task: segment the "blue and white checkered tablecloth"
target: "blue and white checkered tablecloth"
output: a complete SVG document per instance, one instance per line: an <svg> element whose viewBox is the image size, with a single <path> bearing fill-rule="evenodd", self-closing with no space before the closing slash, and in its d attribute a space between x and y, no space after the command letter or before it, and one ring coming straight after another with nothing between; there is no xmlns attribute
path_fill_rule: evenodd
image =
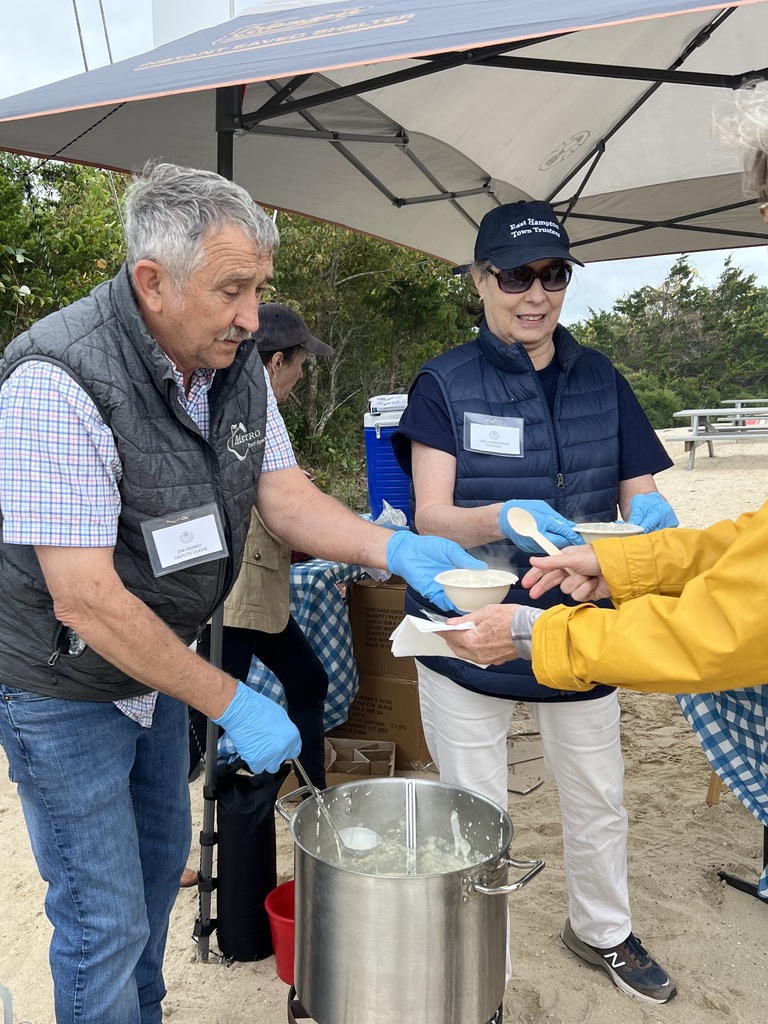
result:
<svg viewBox="0 0 768 1024"><path fill-rule="evenodd" d="M764 826L768 826L768 686L722 692L676 696L682 711L696 733L713 768L731 790ZM761 897L768 898L768 866L765 866L758 883L758 892Z"/></svg>
<svg viewBox="0 0 768 1024"><path fill-rule="evenodd" d="M326 732L347 720L349 706L356 696L359 684L359 673L353 651L351 630L346 601L340 590L365 575L366 570L361 566L315 559L292 565L290 573L291 612L323 663L329 678L329 688L325 706L324 725ZM286 702L283 687L277 677L254 657L246 683L253 688L285 706ZM219 741L218 760L230 760L236 753L225 733Z"/></svg>

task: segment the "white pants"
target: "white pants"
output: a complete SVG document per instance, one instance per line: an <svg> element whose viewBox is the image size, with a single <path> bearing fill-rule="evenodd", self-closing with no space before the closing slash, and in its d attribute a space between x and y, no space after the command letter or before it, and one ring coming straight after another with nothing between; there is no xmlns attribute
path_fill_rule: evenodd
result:
<svg viewBox="0 0 768 1024"><path fill-rule="evenodd" d="M591 700L527 704L541 735L545 763L556 784L559 793L563 830L564 856L571 924L576 935L590 945L606 948L624 941L631 929L627 882L627 814L623 804L623 760L620 743L620 713L616 691L604 697ZM507 769L507 736L517 702L476 693L417 663L422 722L430 753L444 783L472 790L508 810Z"/></svg>

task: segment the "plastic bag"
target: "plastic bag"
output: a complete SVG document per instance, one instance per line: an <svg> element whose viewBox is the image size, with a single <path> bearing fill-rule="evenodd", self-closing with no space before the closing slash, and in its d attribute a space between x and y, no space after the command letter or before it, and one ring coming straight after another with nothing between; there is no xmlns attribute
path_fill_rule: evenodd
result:
<svg viewBox="0 0 768 1024"><path fill-rule="evenodd" d="M384 499L382 511L373 524L395 530L408 528L407 519L404 512L400 509L392 506ZM379 582L387 581L393 574L387 569L382 569L370 567L365 567L365 571L370 577Z"/></svg>

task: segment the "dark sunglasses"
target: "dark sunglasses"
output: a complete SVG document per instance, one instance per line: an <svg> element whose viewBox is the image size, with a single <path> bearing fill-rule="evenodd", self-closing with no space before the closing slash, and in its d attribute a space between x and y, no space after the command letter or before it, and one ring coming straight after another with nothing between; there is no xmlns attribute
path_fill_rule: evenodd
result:
<svg viewBox="0 0 768 1024"><path fill-rule="evenodd" d="M567 288L572 276L572 266L567 263L556 263L537 271L528 266L523 266L511 269L494 271L488 271L497 281L499 289L506 294L522 294L531 288L535 280L540 280L543 289L548 292L558 292Z"/></svg>

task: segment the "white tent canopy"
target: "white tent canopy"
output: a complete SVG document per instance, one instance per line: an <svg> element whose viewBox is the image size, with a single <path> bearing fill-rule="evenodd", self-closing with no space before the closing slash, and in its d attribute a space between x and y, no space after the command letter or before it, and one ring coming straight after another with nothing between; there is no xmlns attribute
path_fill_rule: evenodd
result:
<svg viewBox="0 0 768 1024"><path fill-rule="evenodd" d="M711 113L717 102L750 78L767 76L768 1L754 0L723 6L659 0L589 0L577 6L567 0L465 3L461 0L377 0L362 4L339 3L243 16L157 48L153 52L0 101L0 149L132 171L151 158L217 169L241 182L260 203L338 223L458 262L470 259L478 221L492 205L522 198L548 198L565 218L578 258L588 261L755 245L766 240L762 224L744 195L739 154L719 150L711 139Z"/></svg>

